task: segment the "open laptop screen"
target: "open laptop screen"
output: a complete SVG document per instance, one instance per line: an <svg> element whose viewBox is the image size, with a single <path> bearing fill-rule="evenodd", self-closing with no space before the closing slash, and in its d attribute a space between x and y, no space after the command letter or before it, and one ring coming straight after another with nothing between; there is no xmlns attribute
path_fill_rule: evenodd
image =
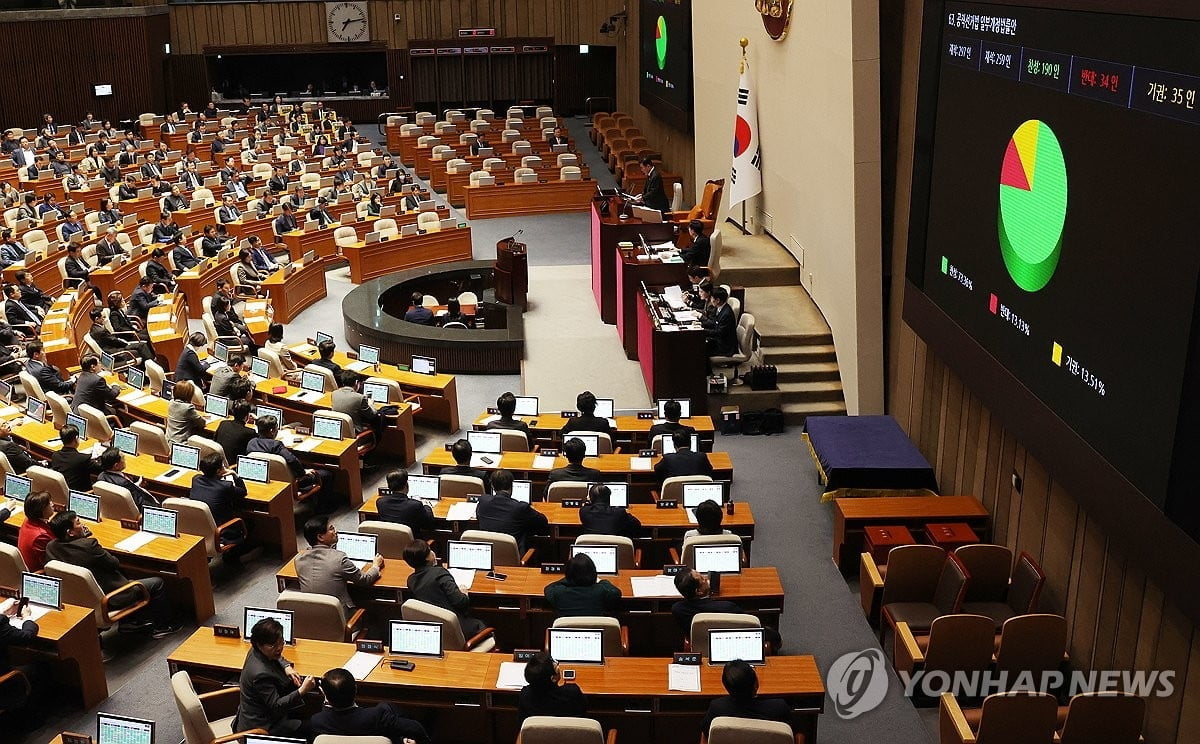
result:
<svg viewBox="0 0 1200 744"><path fill-rule="evenodd" d="M589 545L573 544L571 550L571 557L580 554L587 554L592 560L595 565L598 574L614 575L618 573L618 547L613 545Z"/></svg>
<svg viewBox="0 0 1200 744"><path fill-rule="evenodd" d="M491 571L493 567L492 545L488 543L456 541L448 541L447 560L447 567L454 569L469 569Z"/></svg>
<svg viewBox="0 0 1200 744"><path fill-rule="evenodd" d="M666 418L664 407L666 403L672 400L676 400L681 405L681 419L689 418L691 416L690 407L691 403L690 399L681 398L675 399L660 399L656 401L658 418Z"/></svg>
<svg viewBox="0 0 1200 744"><path fill-rule="evenodd" d="M741 573L741 546L736 544L729 545L694 545L694 555L695 569L700 572Z"/></svg>
<svg viewBox="0 0 1200 744"><path fill-rule="evenodd" d="M390 624L390 650L392 654L434 657L439 657L443 655L441 635L442 627L440 623L430 622L406 621L393 620Z"/></svg>
<svg viewBox="0 0 1200 744"><path fill-rule="evenodd" d="M155 722L150 720L132 718L105 713L97 713L97 744L153 744L154 740Z"/></svg>
<svg viewBox="0 0 1200 744"><path fill-rule="evenodd" d="M266 618L275 618L283 627L283 635L285 643L294 644L293 629L293 611L286 610L244 607L244 626L243 630L244 638L249 639L254 625Z"/></svg>
<svg viewBox="0 0 1200 744"><path fill-rule="evenodd" d="M587 663L598 664L603 663L603 631L598 629L582 629L550 628L548 632L549 636L549 650L551 657L560 663Z"/></svg>
<svg viewBox="0 0 1200 744"><path fill-rule="evenodd" d="M467 438L473 453L480 453L497 454L501 452L502 434L497 431L467 431Z"/></svg>
<svg viewBox="0 0 1200 744"><path fill-rule="evenodd" d="M765 663L764 640L764 632L762 628L743 628L739 629L709 629L710 653L709 663L716 665L738 660L760 665Z"/></svg>

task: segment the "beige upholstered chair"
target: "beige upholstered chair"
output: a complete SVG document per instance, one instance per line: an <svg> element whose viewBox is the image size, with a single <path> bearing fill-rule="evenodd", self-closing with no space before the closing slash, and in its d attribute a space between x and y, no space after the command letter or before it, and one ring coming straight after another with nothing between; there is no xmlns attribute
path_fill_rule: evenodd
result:
<svg viewBox="0 0 1200 744"><path fill-rule="evenodd" d="M0 586L11 588L17 588L22 586L22 574L27 571L27 567L19 550L15 545L0 542Z"/></svg>
<svg viewBox="0 0 1200 744"><path fill-rule="evenodd" d="M582 180L582 172L580 168L576 166L565 166L560 169L560 180L565 181L578 181Z"/></svg>
<svg viewBox="0 0 1200 744"><path fill-rule="evenodd" d="M140 521L142 516L130 491L126 488L103 481L97 481L93 486L93 491L100 499L99 507L101 519L118 520L122 519Z"/></svg>
<svg viewBox="0 0 1200 744"><path fill-rule="evenodd" d="M138 454L151 456L157 459L164 460L168 458L170 453L169 441L166 436L165 429L156 425L138 421L133 421L129 428L138 435Z"/></svg>
<svg viewBox="0 0 1200 744"><path fill-rule="evenodd" d="M119 621L147 607L150 601L149 593L144 585L136 581L131 581L110 593L106 594L102 591L89 569L51 559L44 567L44 573L48 576L62 579L61 599L65 603L93 609L98 628L102 630L107 629ZM117 597L133 598L132 602L117 611L109 606Z"/></svg>
<svg viewBox="0 0 1200 744"><path fill-rule="evenodd" d="M377 536L377 549L380 555L387 559L401 559L405 548L415 540L414 536L409 526L390 522L368 520L361 522L358 526L358 531L365 534L372 534Z"/></svg>
<svg viewBox="0 0 1200 744"><path fill-rule="evenodd" d="M586 499L588 494L588 484L584 482L570 481L557 481L549 484L546 494L546 501L557 503L567 499Z"/></svg>
<svg viewBox="0 0 1200 744"><path fill-rule="evenodd" d="M805 737L801 734L793 735L791 727L787 722L742 718L727 716L719 716L712 720L707 736L702 732L700 744L766 744L803 744Z"/></svg>
<svg viewBox="0 0 1200 744"><path fill-rule="evenodd" d="M465 638L458 616L452 611L415 599L409 599L402 604L401 610L403 619L407 620L439 623L442 627L442 650L457 651L468 651L484 653L490 652L496 648L493 628L486 628L471 639Z"/></svg>
<svg viewBox="0 0 1200 744"><path fill-rule="evenodd" d="M69 490L64 476L58 472L42 466L33 465L26 469L25 476L30 479L32 492L45 491L49 493L53 503L66 507L69 502Z"/></svg>
<svg viewBox="0 0 1200 744"><path fill-rule="evenodd" d="M689 629L688 646L690 650L707 657L709 653L709 630L736 629L752 629L762 627L761 621L753 615L738 613L697 613L693 618Z"/></svg>
<svg viewBox="0 0 1200 744"><path fill-rule="evenodd" d="M533 556L536 549L530 548L521 556L516 539L510 534L481 530L463 530L461 540L468 542L489 543L493 549L492 553L494 566L526 566Z"/></svg>
<svg viewBox="0 0 1200 744"><path fill-rule="evenodd" d="M598 534L582 534L575 538L574 544L583 546L594 545L613 546L617 547L617 560L618 570L630 570L640 568L641 560L641 549L635 547L632 539L625 536Z"/></svg>
<svg viewBox="0 0 1200 744"><path fill-rule="evenodd" d="M349 642L353 640L361 625L365 612L364 608L357 609L350 618L346 618L346 609L338 598L328 595L288 590L284 590L277 599L277 608L294 612L294 633L296 637L339 642Z"/></svg>
<svg viewBox="0 0 1200 744"><path fill-rule="evenodd" d="M522 724L516 744L616 744L616 730L610 730L606 739L604 731L599 722L589 718L584 718L553 716L529 716Z"/></svg>
<svg viewBox="0 0 1200 744"><path fill-rule="evenodd" d="M603 631L602 642L602 652L604 657L622 657L628 655L628 629L615 618L600 616L575 616L557 618L551 627L560 628L599 630Z"/></svg>
<svg viewBox="0 0 1200 744"><path fill-rule="evenodd" d="M267 734L265 730L257 729L234 733L233 728L240 699L240 687L234 686L201 695L196 693L188 672L180 671L172 675L171 684L174 697L181 718L185 744L212 744L216 742L237 740L247 733Z"/></svg>
<svg viewBox="0 0 1200 744"><path fill-rule="evenodd" d="M439 476L439 498L448 498L463 499L470 495L480 495L486 492L483 481L478 477L449 474Z"/></svg>
<svg viewBox="0 0 1200 744"><path fill-rule="evenodd" d="M695 568L695 547L700 546L733 545L743 546L742 537L734 534L717 534L715 535L693 535L684 538L680 552L676 553L674 548L670 549L672 557L675 563L686 565ZM742 566L747 564L744 548L740 551ZM679 560L674 560L677 556Z"/></svg>
<svg viewBox="0 0 1200 744"><path fill-rule="evenodd" d="M207 556L212 559L236 547L237 543L222 543L220 536L227 530L240 525L244 535L246 527L242 517L236 517L221 525L217 525L211 511L206 503L191 498L169 498L163 501L163 507L175 510L178 514L178 528L181 533L198 536L204 539Z"/></svg>

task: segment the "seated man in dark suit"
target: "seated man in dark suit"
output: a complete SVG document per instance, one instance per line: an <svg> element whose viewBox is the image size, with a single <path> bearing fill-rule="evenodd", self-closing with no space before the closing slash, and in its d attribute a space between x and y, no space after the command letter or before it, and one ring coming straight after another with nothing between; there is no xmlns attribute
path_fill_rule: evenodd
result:
<svg viewBox="0 0 1200 744"><path fill-rule="evenodd" d="M155 280L148 275L140 279L138 288L132 293L128 301L129 308L133 314L141 320L143 327L147 319L149 310L159 304L159 299L153 290ZM114 313L110 312L110 323ZM114 324L114 328L116 331L118 325Z"/></svg>
<svg viewBox="0 0 1200 744"><path fill-rule="evenodd" d="M245 505L247 490L245 483L231 468L227 468L220 454L213 452L202 456L199 465L201 473L193 479L188 497L206 503L216 525L222 525L232 520ZM245 528L233 525L220 533L220 540L223 545L237 544L222 555L222 562L229 566L240 566L240 557L254 547L248 542Z"/></svg>
<svg viewBox="0 0 1200 744"><path fill-rule="evenodd" d="M440 471L440 475L459 475L480 478L483 482L485 491L490 491L490 477L489 472L471 467L471 462L473 451L469 442L465 439L459 439L451 447L451 454L456 464Z"/></svg>
<svg viewBox="0 0 1200 744"><path fill-rule="evenodd" d="M63 395L70 395L74 389L75 383L75 377L64 379L57 367L49 364L41 341L32 341L26 344L26 371L37 380L44 392L53 392Z"/></svg>
<svg viewBox="0 0 1200 744"><path fill-rule="evenodd" d="M306 469L293 452L276 438L279 432L279 424L274 416L265 416L255 421L257 436L249 441L246 448L247 453L259 452L278 455L283 458L291 474L296 480L297 492L307 491L319 480L321 488L316 497L317 503L313 504L296 500L293 511L297 521L304 522L313 512L324 513L332 512L337 506L338 498L332 491L333 473L325 469Z"/></svg>
<svg viewBox="0 0 1200 744"><path fill-rule="evenodd" d="M573 481L592 482L602 480L602 475L599 470L581 465L587 451L583 441L576 438L567 438L562 447L562 452L568 461L568 466L552 469L548 476L548 483L560 481Z"/></svg>
<svg viewBox="0 0 1200 744"><path fill-rule="evenodd" d="M703 234L703 225L700 220L691 220L688 224L688 230L692 240L691 244L680 252L680 256L687 265L694 265L707 266L710 260L711 246L709 237Z"/></svg>
<svg viewBox="0 0 1200 744"><path fill-rule="evenodd" d="M512 499L511 494L514 478L510 471L501 469L492 474L492 485L493 493L482 495L476 508L476 516L480 529L512 535L516 539L519 550L523 552L527 545L527 538L531 535L542 535L549 534L549 526L547 517L534 509L530 504Z"/></svg>
<svg viewBox="0 0 1200 744"><path fill-rule="evenodd" d="M31 457L26 449L12 439L12 430L11 423L7 420L0 420L0 452L6 456L17 474L23 474L29 466L39 463Z"/></svg>
<svg viewBox="0 0 1200 744"><path fill-rule="evenodd" d="M702 734L707 735L713 719L723 716L775 721L791 724L792 712L791 707L785 700L777 698L761 698L757 697L758 683L757 676L751 664L739 660L725 664L722 675L722 682L729 696L714 699L710 704L701 728Z"/></svg>
<svg viewBox="0 0 1200 744"><path fill-rule="evenodd" d="M694 452L690 449L691 443L691 433L680 431L671 435L675 448L675 452L664 455L654 467L654 471L660 484L668 478L677 476L706 475L711 477L714 471L706 453Z"/></svg>
<svg viewBox="0 0 1200 744"><path fill-rule="evenodd" d="M126 463L124 455L120 450L114 447L109 447L100 456L97 467L101 471L96 480L127 489L130 493L139 511L143 510L146 505L157 506L161 503L158 498L144 489L141 484L143 479L139 477L130 477L126 472Z"/></svg>
<svg viewBox="0 0 1200 744"><path fill-rule="evenodd" d="M145 278L150 280L152 286L157 285L164 292L174 291L176 285L175 277L167 263L166 254L162 249L156 248L151 253L150 260L145 263Z"/></svg>
<svg viewBox="0 0 1200 744"><path fill-rule="evenodd" d="M378 703L369 707L361 707L356 704L356 681L350 672L342 667L327 671L322 680L321 689L325 696L326 706L311 717L311 730L314 735L359 736L380 736L388 738L395 744L411 742L415 744L429 744L431 740L422 725L416 721L402 716L400 711L392 703Z"/></svg>
<svg viewBox="0 0 1200 744"><path fill-rule="evenodd" d="M506 392L497 398L496 407L499 412L499 418L488 423L486 429L502 429L520 431L524 433L532 446L532 435L528 426L525 422L514 417L516 405L516 396L511 392Z"/></svg>
<svg viewBox="0 0 1200 744"><path fill-rule="evenodd" d="M683 598L672 605L671 612L678 626L686 637L690 632L692 620L698 613L727 613L740 614L745 612L739 605L729 600L711 598L711 587L707 575L693 569L676 574L674 581L675 586ZM764 638L769 647L768 653L776 653L781 646L781 637L777 630L765 627Z"/></svg>
<svg viewBox="0 0 1200 744"><path fill-rule="evenodd" d="M0 675L6 675L15 669L21 672L30 684L30 688L36 688L45 671L40 663L27 663L15 667L9 662L8 647L35 647L40 627L30 618L31 610L28 606L22 607L15 603L0 615ZM11 734L19 741L44 719L44 711L36 715L31 709L44 699L39 690L31 689L27 690L18 684L6 684L0 694L0 709L17 715L9 715L7 722Z"/></svg>
<svg viewBox="0 0 1200 744"><path fill-rule="evenodd" d="M571 432L576 431L598 432L612 435L612 430L608 418L594 416L597 403L596 396L589 391L584 391L577 396L577 409L581 415L571 419L564 425L562 432L564 436Z"/></svg>
<svg viewBox="0 0 1200 744"><path fill-rule="evenodd" d="M675 400L669 400L662 406L665 419L663 423L652 425L648 433L648 439L652 442L657 435L669 436L677 432L684 432L690 435L695 432L695 428L680 423L682 408L680 403Z"/></svg>
<svg viewBox="0 0 1200 744"><path fill-rule="evenodd" d="M75 426L67 424L58 431L62 447L51 455L51 468L63 475L68 487L73 490L90 491L92 487L92 480L91 476L94 471L91 455L82 453L78 450L79 438L79 431Z"/></svg>
<svg viewBox="0 0 1200 744"><path fill-rule="evenodd" d="M728 304L728 291L723 287L717 286L712 291L710 302L715 311L711 320L706 318L701 320L706 336L706 356L730 356L738 352L738 341L736 332L737 324L732 309Z"/></svg>
<svg viewBox="0 0 1200 744"><path fill-rule="evenodd" d="M414 292L411 299L411 306L405 313L404 320L410 322L425 325L434 325L434 315L432 311L422 305L424 295L420 292Z"/></svg>
<svg viewBox="0 0 1200 744"><path fill-rule="evenodd" d="M336 375L340 373L343 369L338 364L333 361L333 356L336 350L336 344L332 341L326 340L317 345L318 354L318 358L310 363L312 364L327 369L334 374L336 380Z"/></svg>
<svg viewBox="0 0 1200 744"><path fill-rule="evenodd" d="M108 385L100 374L99 357L90 354L81 359L81 371L77 381L75 393L71 401L72 412L79 413L81 405L88 405L97 409L106 415L115 415L113 404L121 393L118 385Z"/></svg>
<svg viewBox="0 0 1200 744"><path fill-rule="evenodd" d="M203 348L208 342L204 334L198 331L190 334L188 338L188 342L177 363L175 370L175 382L189 380L202 389L207 385L207 377L206 372L209 366L209 362L200 360L197 349Z"/></svg>
<svg viewBox="0 0 1200 744"><path fill-rule="evenodd" d="M641 522L624 507L610 505L610 488L600 482L590 486L588 503L581 507L579 515L584 534L601 534L621 536L637 538L641 529Z"/></svg>
<svg viewBox="0 0 1200 744"><path fill-rule="evenodd" d="M16 285L9 284L4 288L5 302L5 322L26 337L35 337L40 333L42 318L35 308L22 301L20 290Z"/></svg>
<svg viewBox="0 0 1200 744"><path fill-rule="evenodd" d="M666 193L661 173L651 158L646 157L641 160L641 169L646 178L644 189L639 198L645 207L665 213L670 212L670 200Z"/></svg>
<svg viewBox="0 0 1200 744"><path fill-rule="evenodd" d="M431 506L408 496L408 472L402 468L389 473L386 478L388 493L382 493L376 502L380 520L407 525L415 536L422 530L432 529L435 523L435 519Z"/></svg>
<svg viewBox="0 0 1200 744"><path fill-rule="evenodd" d="M249 426L252 408L250 403L244 400L237 400L230 407L230 418L223 420L218 426L214 436L215 440L222 446L227 462L232 465L237 462L237 457L246 454L248 442L258 436L255 430Z"/></svg>
<svg viewBox="0 0 1200 744"><path fill-rule="evenodd" d="M55 297L44 292L36 286L28 272L20 269L14 276L20 290L22 302L30 306L40 306L44 311L49 309L54 301Z"/></svg>
<svg viewBox="0 0 1200 744"><path fill-rule="evenodd" d="M304 712L305 696L317 690L317 680L311 676L301 679L292 664L281 656L285 647L282 625L273 618L263 618L250 629L251 648L247 655L239 679L241 693L238 711L234 721L234 729L239 730L262 729L274 736L309 738L309 722L300 717Z"/></svg>
<svg viewBox="0 0 1200 744"><path fill-rule="evenodd" d="M587 700L578 685L574 683L559 684L560 678L557 664L547 651L539 651L526 664L524 673L527 684L519 693L519 724L531 716L587 717Z"/></svg>
<svg viewBox="0 0 1200 744"><path fill-rule="evenodd" d="M171 257L177 272L181 273L189 270L199 265L200 260L192 251L190 247L178 235L172 236L172 241L174 246L171 251Z"/></svg>

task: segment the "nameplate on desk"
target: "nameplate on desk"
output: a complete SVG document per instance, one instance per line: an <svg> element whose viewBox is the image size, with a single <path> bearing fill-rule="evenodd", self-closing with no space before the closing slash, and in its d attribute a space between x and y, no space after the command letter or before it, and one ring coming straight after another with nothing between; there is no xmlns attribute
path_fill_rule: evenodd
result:
<svg viewBox="0 0 1200 744"><path fill-rule="evenodd" d="M514 649L512 661L520 663L526 663L533 659L534 656L540 653L540 649Z"/></svg>
<svg viewBox="0 0 1200 744"><path fill-rule="evenodd" d="M500 413L499 409L494 407L487 408L487 413L490 415L499 415Z"/></svg>
<svg viewBox="0 0 1200 744"><path fill-rule="evenodd" d="M563 411L559 414L562 418L567 419L575 418L580 416L580 412L576 411Z"/></svg>
<svg viewBox="0 0 1200 744"><path fill-rule="evenodd" d="M541 449L537 452L540 456L551 457L555 457L559 456L559 450L555 449Z"/></svg>
<svg viewBox="0 0 1200 744"><path fill-rule="evenodd" d="M356 651L363 653L369 653L380 654L384 652L384 644L382 640L356 640Z"/></svg>
<svg viewBox="0 0 1200 744"><path fill-rule="evenodd" d="M662 570L662 574L668 576L673 576L685 571L689 570L687 566L683 564L665 564Z"/></svg>
<svg viewBox="0 0 1200 744"><path fill-rule="evenodd" d="M656 509L673 509L678 508L678 500L669 500L661 499L656 502Z"/></svg>
<svg viewBox="0 0 1200 744"><path fill-rule="evenodd" d="M0 586L0 597L7 598L20 598L20 589L3 586Z"/></svg>
<svg viewBox="0 0 1200 744"><path fill-rule="evenodd" d="M140 530L140 523L138 520L126 519L121 519L120 524L122 528L132 530Z"/></svg>
<svg viewBox="0 0 1200 744"><path fill-rule="evenodd" d="M468 503L478 503L480 499L481 495L479 494L468 494L466 498Z"/></svg>
<svg viewBox="0 0 1200 744"><path fill-rule="evenodd" d="M565 563L560 563L551 562L549 563L542 563L540 567L542 574L562 574L565 569Z"/></svg>
<svg viewBox="0 0 1200 744"><path fill-rule="evenodd" d="M675 652L673 655L673 664L682 665L697 666L701 664L702 654L689 652Z"/></svg>
<svg viewBox="0 0 1200 744"><path fill-rule="evenodd" d="M92 738L90 735L66 732L61 733L61 740L63 744L92 744Z"/></svg>
<svg viewBox="0 0 1200 744"><path fill-rule="evenodd" d="M652 420L656 417L656 412L638 412L637 417L640 420Z"/></svg>
<svg viewBox="0 0 1200 744"><path fill-rule="evenodd" d="M223 638L232 638L240 640L242 636L240 627L236 625L214 624L213 629L214 637Z"/></svg>
<svg viewBox="0 0 1200 744"><path fill-rule="evenodd" d="M652 449L643 449L639 451L639 457L654 457L657 453Z"/></svg>
<svg viewBox="0 0 1200 744"><path fill-rule="evenodd" d="M578 509L582 507L583 503L583 499L563 499L561 503L563 508L572 509Z"/></svg>

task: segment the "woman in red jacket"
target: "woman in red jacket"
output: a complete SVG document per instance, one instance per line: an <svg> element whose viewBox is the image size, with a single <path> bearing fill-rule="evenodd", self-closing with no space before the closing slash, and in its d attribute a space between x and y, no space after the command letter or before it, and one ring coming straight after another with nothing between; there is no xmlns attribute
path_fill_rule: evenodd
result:
<svg viewBox="0 0 1200 744"><path fill-rule="evenodd" d="M49 493L43 491L29 494L24 503L25 520L20 527L18 537L18 548L25 562L28 571L34 572L42 569L46 562L46 545L55 538L49 527L49 520L54 514Z"/></svg>

